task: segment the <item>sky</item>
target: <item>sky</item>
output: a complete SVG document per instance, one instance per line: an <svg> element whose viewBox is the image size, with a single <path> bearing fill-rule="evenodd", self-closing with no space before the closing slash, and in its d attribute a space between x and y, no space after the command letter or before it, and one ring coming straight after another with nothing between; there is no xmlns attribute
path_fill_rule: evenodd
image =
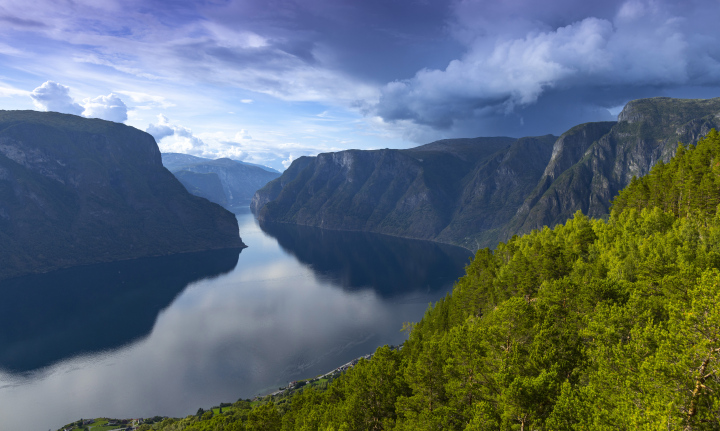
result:
<svg viewBox="0 0 720 431"><path fill-rule="evenodd" d="M300 156L347 149L407 148L445 138L558 134L582 122L613 120L628 100L659 96L698 98L720 97L720 0L543 1L519 0L1 0L0 5L0 109L30 109L61 112L125 123L154 135L162 152L180 152L208 158L229 157L282 170Z"/></svg>

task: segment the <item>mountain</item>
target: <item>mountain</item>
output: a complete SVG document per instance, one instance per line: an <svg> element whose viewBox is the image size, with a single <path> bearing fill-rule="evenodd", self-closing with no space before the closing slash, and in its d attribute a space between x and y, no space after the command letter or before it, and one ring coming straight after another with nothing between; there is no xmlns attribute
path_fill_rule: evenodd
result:
<svg viewBox="0 0 720 431"><path fill-rule="evenodd" d="M522 233L563 222L578 210L591 217L605 217L609 212L611 198L631 182L633 177L643 177L659 161L667 162L674 156L678 143L694 145L713 128L720 129L720 98L702 100L678 99L659 97L630 101L619 115L617 123L589 123L575 127L564 134L554 145L552 158L535 190L528 197L514 218L505 229L499 239L506 240L515 233Z"/></svg>
<svg viewBox="0 0 720 431"><path fill-rule="evenodd" d="M175 175L192 194L202 197L219 204L229 209L249 205L255 192L270 181L280 176L280 173L271 168L224 158L214 160L177 153L162 153L163 165Z"/></svg>
<svg viewBox="0 0 720 431"><path fill-rule="evenodd" d="M217 173L212 172L208 173L198 173L184 170L173 173L176 177L190 193L196 196L203 197L224 207L227 208L228 203L221 180Z"/></svg>
<svg viewBox="0 0 720 431"><path fill-rule="evenodd" d="M554 137L517 139L503 137L441 141L409 150L392 150L388 149L368 151L350 150L301 158L295 161L283 175L257 192L251 207L261 220L310 225L330 229L371 231L394 235L423 239L436 239L453 220L457 212L456 202L462 199L512 199L507 188L490 186L486 193L478 196L466 196L465 187L470 181L485 179L487 170L503 169L521 153L517 148L535 144L544 151L548 160ZM543 173L540 169L535 180Z"/></svg>
<svg viewBox="0 0 720 431"><path fill-rule="evenodd" d="M245 247L238 234L237 221L233 215L219 206L193 196L162 166L160 152L151 135L122 124L51 112L19 111L0 111L0 263L0 279L78 265L215 249Z"/></svg>
<svg viewBox="0 0 720 431"><path fill-rule="evenodd" d="M660 160L667 161L674 155L678 141L693 145L712 128L720 127L720 99L694 100L651 98L629 102L615 122L588 123L576 126L558 137L448 139L406 150L351 150L299 158L278 178L259 190L253 198L251 209L262 221L291 223L343 230L360 230L456 244L472 250L494 246L501 240L536 229L561 223L578 210L593 217L604 217L608 212L611 198L635 176L643 176Z"/></svg>

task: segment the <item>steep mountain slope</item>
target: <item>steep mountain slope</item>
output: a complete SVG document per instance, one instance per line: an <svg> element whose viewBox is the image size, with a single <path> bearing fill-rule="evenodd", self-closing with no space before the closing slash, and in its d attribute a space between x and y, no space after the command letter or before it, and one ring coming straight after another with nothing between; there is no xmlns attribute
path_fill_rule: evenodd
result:
<svg viewBox="0 0 720 431"><path fill-rule="evenodd" d="M525 233L546 225L551 226L561 223L578 210L592 217L602 217L608 214L611 198L629 183L633 176L642 177L660 160L667 162L675 153L678 143L694 144L713 128L720 128L720 98L703 100L689 100L664 98L639 99L628 103L618 117L618 122L608 128L611 123L591 123L578 126L565 133L557 142L553 150L553 157L537 187L525 202L499 239L505 240L515 233Z"/></svg>
<svg viewBox="0 0 720 431"><path fill-rule="evenodd" d="M468 177L458 201L456 202L454 214L450 222L436 239L438 241L464 245L468 248L473 249L479 246L479 238L471 233L484 232L494 232L506 224L542 175L551 155L552 145L558 137L551 135L540 137L520 139L505 151L500 152L488 161L476 167Z"/></svg>
<svg viewBox="0 0 720 431"><path fill-rule="evenodd" d="M214 160L176 153L162 153L163 165L169 170L176 175L191 193L217 203L229 209L249 205L255 192L270 181L280 176L280 173L269 168L224 158ZM221 188L211 179L212 175L217 176Z"/></svg>
<svg viewBox="0 0 720 431"><path fill-rule="evenodd" d="M548 135L543 137L516 139L504 137L448 140L440 141L409 150L379 150L369 151L351 150L298 159L281 177L257 192L251 207L262 220L294 223L343 230L364 230L422 239L435 239L455 236L467 215L463 210L466 206L482 207L488 219L480 222L492 227L509 216L486 205L512 201L519 205L524 197L522 190L534 187L550 157L552 145L556 137ZM500 178L499 183L488 178Z"/></svg>
<svg viewBox="0 0 720 431"><path fill-rule="evenodd" d="M0 263L0 279L76 265L220 248L243 247L235 217L219 206L193 196L162 166L159 149L151 135L122 124L50 112L18 111L0 111Z"/></svg>
<svg viewBox="0 0 720 431"><path fill-rule="evenodd" d="M488 144L495 138L479 138L472 140L445 140L407 150L346 151L297 160L280 178L258 191L253 199L252 209L262 220L318 226L332 229L363 230L457 244L472 250L490 247L517 234L561 223L578 210L593 217L602 217L607 214L612 196L629 183L633 176L643 176L660 160L667 161L674 154L678 141L693 145L712 128L720 127L720 99L694 100L652 98L629 102L615 122L587 123L574 127L558 138L549 136L502 141L505 147Z"/></svg>

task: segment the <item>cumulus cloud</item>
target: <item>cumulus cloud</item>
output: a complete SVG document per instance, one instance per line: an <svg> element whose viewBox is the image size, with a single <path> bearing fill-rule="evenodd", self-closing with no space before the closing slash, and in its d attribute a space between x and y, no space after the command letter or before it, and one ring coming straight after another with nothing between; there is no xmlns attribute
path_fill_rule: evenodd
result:
<svg viewBox="0 0 720 431"><path fill-rule="evenodd" d="M156 142L160 142L163 138L174 135L175 131L172 127L170 127L168 119L164 115L160 114L158 116L158 124L149 124L147 128L146 127L146 132L150 134L155 138Z"/></svg>
<svg viewBox="0 0 720 431"><path fill-rule="evenodd" d="M190 129L176 124L171 124L168 118L161 114L158 114L158 124L149 124L145 131L153 136L163 152L173 152L186 153L196 155L201 155L205 150L205 143L201 139L194 135ZM161 145L160 142L166 138L173 138L171 141L166 139Z"/></svg>
<svg viewBox="0 0 720 431"><path fill-rule="evenodd" d="M98 118L121 123L127 120L127 107L125 104L116 94L111 93L106 96L99 96L95 98L87 98L83 100L83 104L84 110L81 115L90 118Z"/></svg>
<svg viewBox="0 0 720 431"><path fill-rule="evenodd" d="M70 88L52 81L47 81L40 86L34 89L30 94L34 104L39 110L46 111L51 111L69 114L80 115L84 111L84 107L74 101L69 93Z"/></svg>
<svg viewBox="0 0 720 431"><path fill-rule="evenodd" d="M295 158L291 155L289 155L287 159L281 162L285 169L287 169L292 163L294 159Z"/></svg>
<svg viewBox="0 0 720 431"><path fill-rule="evenodd" d="M36 88L29 94L37 108L43 111L51 111L70 114L79 115L89 118L98 118L122 123L126 121L128 109L124 102L115 94L111 93L106 96L98 96L94 98L84 98L82 104L76 102L69 94L70 88L64 85L51 81L47 81L40 86Z"/></svg>
<svg viewBox="0 0 720 431"><path fill-rule="evenodd" d="M251 140L252 138L247 130L243 129L240 130L240 131L236 133L235 138L237 140Z"/></svg>

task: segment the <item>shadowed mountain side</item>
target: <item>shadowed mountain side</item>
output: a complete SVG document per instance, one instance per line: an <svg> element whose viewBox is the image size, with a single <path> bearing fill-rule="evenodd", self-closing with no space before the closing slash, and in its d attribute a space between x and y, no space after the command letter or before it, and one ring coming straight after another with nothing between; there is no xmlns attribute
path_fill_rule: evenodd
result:
<svg viewBox="0 0 720 431"><path fill-rule="evenodd" d="M521 138L505 151L497 153L495 157L473 170L465 184L459 200L455 205L455 211L449 224L437 237L436 241L459 244L469 249L475 249L479 247L475 237L469 233L489 231L504 226L515 214L517 210L543 173L551 154L552 147L557 137L550 135L539 137Z"/></svg>
<svg viewBox="0 0 720 431"><path fill-rule="evenodd" d="M0 111L0 263L0 279L85 264L224 248L243 247L234 215L217 205L189 194L176 178L162 166L159 149L151 135L123 124L51 112L19 111Z"/></svg>
<svg viewBox="0 0 720 431"><path fill-rule="evenodd" d="M190 193L196 196L201 197L218 204L224 207L228 207L228 202L224 192L222 184L219 177L216 173L199 173L183 170L174 172L175 177L181 182Z"/></svg>
<svg viewBox="0 0 720 431"><path fill-rule="evenodd" d="M467 240L469 231L499 228L513 216L525 197L536 184L550 158L555 136L547 136L516 139L505 137L443 140L409 150L379 150L369 151L351 150L298 159L283 175L257 192L251 207L260 220L322 227L327 229L367 231L405 237L452 243L474 248L474 238Z"/></svg>
<svg viewBox="0 0 720 431"><path fill-rule="evenodd" d="M369 233L325 230L318 228L279 223L260 223L262 230L276 239L281 247L313 270L318 278L349 290L372 288L380 297L389 298L410 294L419 290L426 292L446 287L464 273L464 267L472 256L466 249L427 241L412 240Z"/></svg>
<svg viewBox="0 0 720 431"><path fill-rule="evenodd" d="M451 220L456 205L468 177L476 167L495 157L497 153L505 151L517 140L510 138L486 138L470 140L447 140L410 150L375 150L371 151L351 150L334 153L325 153L312 158L300 158L278 179L273 181L257 192L251 207L261 220L316 226L329 229L368 231L419 239L435 239Z"/></svg>
<svg viewBox="0 0 720 431"><path fill-rule="evenodd" d="M13 372L25 372L41 368L76 355L117 348L149 334L160 311L165 308L192 282L229 272L237 265L240 251L227 249L92 265L65 269L45 274L36 274L4 281L0 285L4 306L0 318L0 368Z"/></svg>

